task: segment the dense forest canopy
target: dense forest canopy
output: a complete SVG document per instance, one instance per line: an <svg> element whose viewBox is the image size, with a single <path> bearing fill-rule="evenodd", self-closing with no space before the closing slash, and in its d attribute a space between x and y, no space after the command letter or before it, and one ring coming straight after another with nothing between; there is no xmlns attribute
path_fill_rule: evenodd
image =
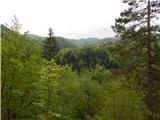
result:
<svg viewBox="0 0 160 120"><path fill-rule="evenodd" d="M49 37L42 37L31 34L22 34L19 32L20 24L15 24L11 27L7 27L1 24L1 108L1 119L4 120L160 120L160 37L160 24L158 20L160 9L160 2L155 0L150 0L146 1L142 0L122 1L129 7L120 13L120 17L115 20L115 25L112 25L113 30L117 33L117 38L106 38L102 39L92 38L77 40L63 38L54 36L53 29L49 28ZM17 23L16 19L13 23Z"/></svg>

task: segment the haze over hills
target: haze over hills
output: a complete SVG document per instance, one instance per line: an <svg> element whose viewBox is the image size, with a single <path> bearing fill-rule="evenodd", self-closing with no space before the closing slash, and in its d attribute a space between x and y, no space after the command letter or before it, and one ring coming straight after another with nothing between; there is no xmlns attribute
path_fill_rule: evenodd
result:
<svg viewBox="0 0 160 120"><path fill-rule="evenodd" d="M56 41L58 45L58 46L60 49L67 48L72 48L77 47L77 46L70 42L65 39L66 38L60 37L56 37ZM27 37L32 39L41 41L41 42L47 39L47 37L40 36L32 34L27 34Z"/></svg>
<svg viewBox="0 0 160 120"><path fill-rule="evenodd" d="M66 47L64 46L71 47L79 47L84 46L97 44L101 44L109 42L114 42L118 40L119 40L119 38L113 37L105 38L101 39L93 37L89 38L77 39L72 39L61 37L56 37L56 41L61 45L59 46L63 46ZM32 34L28 34L27 36L33 39L38 40L45 40L47 37L40 36Z"/></svg>
<svg viewBox="0 0 160 120"><path fill-rule="evenodd" d="M67 48L71 48L85 46L97 44L101 44L109 42L114 42L120 39L118 38L113 37L105 38L101 39L94 37L79 39L72 39L61 37L57 37L56 35L56 40L60 49ZM47 37L37 35L31 34L30 34L25 35L29 38L36 40L39 40L40 42L44 41ZM5 26L2 23L1 28L2 33L2 37L3 39L3 34L10 30L10 29Z"/></svg>

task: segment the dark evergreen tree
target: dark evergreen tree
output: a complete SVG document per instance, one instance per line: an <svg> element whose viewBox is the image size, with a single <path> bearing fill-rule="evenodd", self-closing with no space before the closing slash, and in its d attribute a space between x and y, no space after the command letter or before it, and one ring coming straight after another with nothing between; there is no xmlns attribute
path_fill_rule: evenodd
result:
<svg viewBox="0 0 160 120"><path fill-rule="evenodd" d="M159 66L158 65L154 60L156 56L155 55L155 50L159 40L158 36L160 34L157 28L158 28L158 15L160 11L159 6L160 8L160 4L159 1L155 0L124 0L123 2L127 4L128 5L128 9L123 11L120 15L121 17L117 19L116 18L116 22L114 26L112 26L113 30L121 37L121 42L122 48L127 47L128 52L132 60L132 61L128 63L129 68L138 68L141 72L146 83L146 102L148 109L148 120L156 120L160 119L160 111L156 108L159 104L159 102L154 99L155 97L159 99L160 102L158 92L160 88L156 87L158 83L159 84L160 84L159 80L154 77L157 73L160 73L160 69L154 69ZM159 57L157 61L160 61Z"/></svg>
<svg viewBox="0 0 160 120"><path fill-rule="evenodd" d="M43 54L46 59L51 60L53 57L54 59L58 51L58 48L56 40L54 36L53 29L51 28L49 28L49 36L46 40L46 41L43 42L44 49L44 53Z"/></svg>

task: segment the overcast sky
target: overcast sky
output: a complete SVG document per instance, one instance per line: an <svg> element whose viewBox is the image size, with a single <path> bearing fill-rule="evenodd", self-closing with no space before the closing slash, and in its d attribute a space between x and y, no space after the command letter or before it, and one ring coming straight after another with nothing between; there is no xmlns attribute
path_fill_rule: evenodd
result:
<svg viewBox="0 0 160 120"><path fill-rule="evenodd" d="M81 38L96 37L100 38L109 37L115 36L111 28L111 25L113 25L115 21L115 18L119 16L119 13L121 8L120 4L120 0L3 0L1 1L0 14L0 24L7 23L10 25L12 24L11 20L13 19L13 14L15 14L19 20L20 23L23 24L22 29L22 31L29 31L30 33L42 36L47 36L49 27L52 27L56 36L60 36L70 38Z"/></svg>

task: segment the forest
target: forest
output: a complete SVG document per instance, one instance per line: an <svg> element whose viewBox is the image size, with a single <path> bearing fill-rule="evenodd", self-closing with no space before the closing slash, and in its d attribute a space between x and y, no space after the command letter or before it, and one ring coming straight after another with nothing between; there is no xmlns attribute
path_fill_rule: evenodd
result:
<svg viewBox="0 0 160 120"><path fill-rule="evenodd" d="M117 34L115 38L106 39L105 42L98 42L90 40L88 43L66 39L54 36L52 27L48 29L49 36L44 38L31 35L27 33L19 33L20 27L15 18L13 26L9 27L1 24L1 120L160 120L160 22L158 18L160 15L160 2L155 0L148 0L147 2L143 0L124 0L123 3L128 6L125 10L121 12L119 17L115 19L115 24L111 26L114 32Z"/></svg>

